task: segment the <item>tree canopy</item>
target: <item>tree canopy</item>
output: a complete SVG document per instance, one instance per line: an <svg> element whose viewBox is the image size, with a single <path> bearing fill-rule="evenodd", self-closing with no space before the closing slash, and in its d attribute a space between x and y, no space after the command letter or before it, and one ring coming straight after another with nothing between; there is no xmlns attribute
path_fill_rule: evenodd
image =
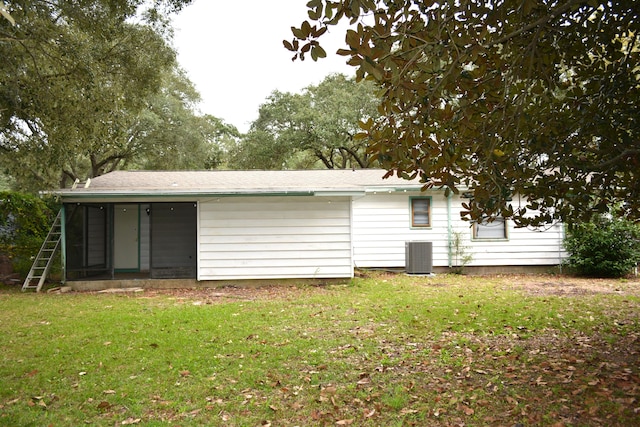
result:
<svg viewBox="0 0 640 427"><path fill-rule="evenodd" d="M7 11L15 23L0 18L0 73L3 77L0 93L0 164L22 189L44 189L95 176L122 167L162 166L166 168L202 167L220 162L212 143L218 125L213 118L195 115L195 105L200 97L191 83L177 65L175 52L170 45L170 30L166 16L191 0L157 0L149 3L139 0L56 0L58 1L5 2Z"/></svg>
<svg viewBox="0 0 640 427"><path fill-rule="evenodd" d="M334 74L326 77L320 84L308 86L299 94L286 93L274 91L260 108L258 119L253 122L249 131L232 152L229 166L240 169L270 169L323 168L335 169L354 168L366 168L371 166L372 160L366 150L366 141L354 137L359 131L358 123L363 120L376 119L378 115L376 107L378 103L375 85L366 81L358 83L353 79L340 74Z"/></svg>
<svg viewBox="0 0 640 427"><path fill-rule="evenodd" d="M293 39L284 41L285 47L295 53L294 59L325 57L320 41L327 28L347 19L352 24L345 37L346 47L338 51L356 68L357 78L374 81L381 89L380 118L365 121L362 126L370 152L391 173L408 178L420 176L427 186L445 187L451 191L467 190L470 198L462 215L472 219L502 217L513 218L518 225L538 225L560 219L570 222L584 220L615 205L625 216L640 220L640 63L638 8L636 0L468 0L460 1L388 0L312 0L307 3L309 19L293 29Z"/></svg>

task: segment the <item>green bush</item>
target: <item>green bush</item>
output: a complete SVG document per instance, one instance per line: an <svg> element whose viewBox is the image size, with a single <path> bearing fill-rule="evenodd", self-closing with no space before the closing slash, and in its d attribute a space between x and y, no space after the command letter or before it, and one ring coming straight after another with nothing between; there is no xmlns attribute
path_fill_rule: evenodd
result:
<svg viewBox="0 0 640 427"><path fill-rule="evenodd" d="M574 269L577 274L592 277L622 277L630 273L640 261L640 226L625 219L600 217L589 223L583 223L570 226L564 241L564 246L570 254L568 261L569 266Z"/></svg>
<svg viewBox="0 0 640 427"><path fill-rule="evenodd" d="M42 243L46 237L55 215L55 207L41 199L31 195L14 192L2 191L0 195L0 253L5 254L11 259L14 271L24 277L30 269L33 257L37 254Z"/></svg>

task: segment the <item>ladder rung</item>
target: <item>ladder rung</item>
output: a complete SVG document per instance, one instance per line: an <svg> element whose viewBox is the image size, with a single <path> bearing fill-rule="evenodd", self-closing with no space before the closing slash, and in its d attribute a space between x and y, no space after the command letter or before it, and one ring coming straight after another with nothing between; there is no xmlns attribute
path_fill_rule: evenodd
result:
<svg viewBox="0 0 640 427"><path fill-rule="evenodd" d="M24 283L21 290L34 289L39 292L45 280L49 270L53 256L58 249L62 234L62 227L61 220L62 210L57 215L46 238L42 244L39 252L35 259ZM31 282L38 282L34 284Z"/></svg>

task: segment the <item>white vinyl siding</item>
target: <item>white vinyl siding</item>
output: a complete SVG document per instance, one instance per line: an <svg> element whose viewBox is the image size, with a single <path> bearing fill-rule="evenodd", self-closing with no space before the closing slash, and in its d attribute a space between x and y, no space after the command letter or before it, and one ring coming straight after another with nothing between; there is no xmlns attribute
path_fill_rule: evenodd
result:
<svg viewBox="0 0 640 427"><path fill-rule="evenodd" d="M447 222L446 201L442 195L434 192L430 199L430 221L431 227L412 227L411 200L409 196L420 197L421 193L383 193L371 194L353 200L353 221L354 263L356 267L366 268L387 267L396 268L405 266L405 241L429 241L433 243L434 259L434 265L447 265Z"/></svg>
<svg viewBox="0 0 640 427"><path fill-rule="evenodd" d="M507 224L503 218L499 217L500 218L495 218L493 222L482 221L478 223L473 223L473 236L475 240L506 239L508 237L506 225Z"/></svg>
<svg viewBox="0 0 640 427"><path fill-rule="evenodd" d="M462 199L454 198L452 204L452 217L457 219L457 226L466 238L467 252L473 255L473 260L467 265L474 266L536 266L545 265L554 266L560 264L566 256L563 246L564 230L562 224L549 225L540 229L528 228L516 228L514 222L510 220L505 221L504 237L501 230L492 229L494 237L478 238L473 236L473 228L470 223L461 221L459 213L462 209ZM497 222L487 224L487 231Z"/></svg>
<svg viewBox="0 0 640 427"><path fill-rule="evenodd" d="M200 232L198 280L262 279L287 278L321 278L352 277L351 244L351 217L348 197L232 197L201 201L199 223Z"/></svg>
<svg viewBox="0 0 640 427"><path fill-rule="evenodd" d="M489 266L510 266L559 265L567 254L562 247L563 237L563 226L559 224L551 226L543 230L537 230L526 228L515 228L512 221L506 222L508 240L474 240L468 245L473 256L473 261L468 265Z"/></svg>
<svg viewBox="0 0 640 427"><path fill-rule="evenodd" d="M424 196L419 193L392 193L372 195L353 199L353 254L355 266L363 268L396 268L405 266L405 241L429 241L433 243L433 266L438 267L448 267L450 262L449 245L449 223L451 227L451 233L459 232L466 254L472 254L473 258L468 266L519 266L558 265L566 255L562 248L563 229L561 224L551 226L544 230L537 230L525 228L515 228L512 221L506 221L506 235L509 239L501 238L474 239L472 223L461 220L462 200L458 197L451 198L450 221L447 216L447 200L443 193L435 191L428 193L431 198L431 227L420 229L411 226L411 197ZM456 262L451 253L451 264Z"/></svg>

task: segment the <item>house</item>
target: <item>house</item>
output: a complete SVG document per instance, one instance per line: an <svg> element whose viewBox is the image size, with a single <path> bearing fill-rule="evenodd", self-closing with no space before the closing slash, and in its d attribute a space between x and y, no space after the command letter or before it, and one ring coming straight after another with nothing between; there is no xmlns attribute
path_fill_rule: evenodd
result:
<svg viewBox="0 0 640 427"><path fill-rule="evenodd" d="M83 186L56 191L63 203L63 264L67 281L111 279L128 275L153 279L191 279L201 282L257 279L320 278L353 278L355 268L403 269L411 255L411 242L428 242L428 256L427 268L442 271L459 264L460 248L473 257L467 267L489 271L513 270L558 266L565 255L562 248L563 226L554 225L543 231L514 227L509 220L483 224L472 224L460 219L462 199L458 196L445 196L444 190L434 189L421 192L422 183L391 177L383 180L385 170L356 170L254 171L117 171L95 178Z"/></svg>

